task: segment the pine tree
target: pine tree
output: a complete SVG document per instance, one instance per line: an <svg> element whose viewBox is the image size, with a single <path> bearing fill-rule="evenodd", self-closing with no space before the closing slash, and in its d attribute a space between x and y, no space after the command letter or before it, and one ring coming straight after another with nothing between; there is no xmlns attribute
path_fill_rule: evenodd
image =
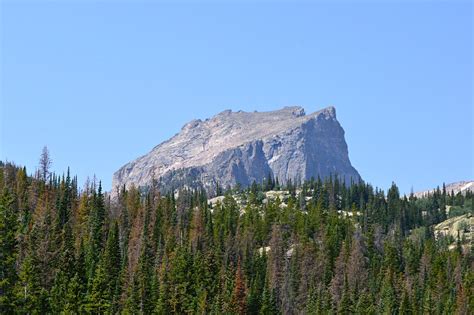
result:
<svg viewBox="0 0 474 315"><path fill-rule="evenodd" d="M80 276L76 273L70 280L67 285L67 289L63 297L64 301L64 313L69 314L79 314L85 312L84 305L84 285L81 283Z"/></svg>
<svg viewBox="0 0 474 315"><path fill-rule="evenodd" d="M141 254L139 258L136 274L138 287L134 288L139 291L140 311L146 314L151 313L153 306L151 302L152 291L151 284L152 275L153 269L153 257L152 248L150 244L148 232L149 228L151 212L151 206L150 196L147 197L147 203L145 206L144 231L143 230L142 243Z"/></svg>
<svg viewBox="0 0 474 315"><path fill-rule="evenodd" d="M88 271L88 275L89 279L93 279L95 270L96 270L98 261L102 251L103 245L106 215L104 201L104 196L103 198L101 183L99 182L98 190L93 192L92 201L92 207L90 217L90 229L89 244L87 261Z"/></svg>
<svg viewBox="0 0 474 315"><path fill-rule="evenodd" d="M259 313L261 315L268 315L279 314L277 303L276 301L274 292L272 291L267 283L264 288L262 295L262 299L261 306Z"/></svg>
<svg viewBox="0 0 474 315"><path fill-rule="evenodd" d="M5 188L0 198L0 313L8 314L13 312L15 300L14 299L14 286L17 279L17 274L15 266L17 255L17 245L16 234L18 226L18 221L17 212L14 206L14 196L8 191Z"/></svg>
<svg viewBox="0 0 474 315"><path fill-rule="evenodd" d="M23 314L43 314L48 312L48 307L46 299L46 292L41 286L40 278L41 272L38 267L38 262L35 256L34 251L30 248L26 257L23 261L20 269L15 289L16 311Z"/></svg>
<svg viewBox="0 0 474 315"><path fill-rule="evenodd" d="M118 307L117 303L120 296L120 275L122 263L121 258L121 254L119 236L119 232L118 223L115 221L112 228L109 233L104 254L104 259L103 263L107 272L106 277L107 286L108 286L110 294L109 301L112 307L111 311L114 313L117 311Z"/></svg>
<svg viewBox="0 0 474 315"><path fill-rule="evenodd" d="M256 279L254 279L251 284L249 290L247 301L247 312L250 314L257 314L260 308L261 304L261 293L259 289L258 284Z"/></svg>
<svg viewBox="0 0 474 315"><path fill-rule="evenodd" d="M60 192L58 195L59 199L58 208L58 212L56 225L58 230L62 230L65 224L67 224L69 220L71 212L73 195L72 197L72 185L70 177L70 172L68 167L66 179L64 181L64 176L60 188L61 186Z"/></svg>
<svg viewBox="0 0 474 315"><path fill-rule="evenodd" d="M110 295L111 294L109 285L107 281L107 270L105 270L105 263L99 263L94 274L94 277L90 286L91 288L87 298L86 310L91 313L100 314L109 313L111 305L110 300L111 300Z"/></svg>
<svg viewBox="0 0 474 315"><path fill-rule="evenodd" d="M39 178L45 182L48 180L52 163L48 148L45 145L42 150L42 151L39 162Z"/></svg>
<svg viewBox="0 0 474 315"><path fill-rule="evenodd" d="M79 290L80 290L79 294L81 302L84 300L88 282L87 276L86 255L86 250L82 240L80 241L79 250L76 259L74 268L75 272L75 277L77 278L78 286Z"/></svg>
<svg viewBox="0 0 474 315"><path fill-rule="evenodd" d="M433 298L432 297L432 293L430 288L428 286L425 290L423 298L423 312L426 314L434 314L435 307Z"/></svg>
<svg viewBox="0 0 474 315"><path fill-rule="evenodd" d="M330 292L334 303L335 309L337 309L342 297L346 275L346 265L345 261L346 257L346 248L347 247L343 246L340 251L339 255L336 261L335 266L334 275L330 283Z"/></svg>
<svg viewBox="0 0 474 315"><path fill-rule="evenodd" d="M112 229L109 232L105 249L98 264L92 283L92 287L88 299L88 310L92 312L108 312L115 313L118 308L116 304L119 297L120 290L119 286L118 288L121 263L121 256L119 244L119 232L117 222L115 222Z"/></svg>
<svg viewBox="0 0 474 315"><path fill-rule="evenodd" d="M368 271L368 267L366 255L366 248L365 243L363 237L359 232L355 232L353 238L350 254L347 266L347 271L348 285L353 293L359 294L366 289L367 285L367 281L369 277Z"/></svg>
<svg viewBox="0 0 474 315"><path fill-rule="evenodd" d="M169 297L168 293L169 293L168 283L169 283L167 275L169 275L165 272L162 272L163 274L160 280L161 280L159 288L159 295L157 303L155 307L155 313L160 314L168 314L171 312L169 306ZM163 271L167 267L166 263L165 262L162 266Z"/></svg>
<svg viewBox="0 0 474 315"><path fill-rule="evenodd" d="M306 305L306 313L311 315L318 314L318 310L320 302L320 300L316 293L314 289L312 288L309 292L307 298Z"/></svg>
<svg viewBox="0 0 474 315"><path fill-rule="evenodd" d="M246 294L246 288L242 273L240 259L239 260L237 266L234 283L235 282L231 303L233 311L237 314L246 314L247 307Z"/></svg>
<svg viewBox="0 0 474 315"><path fill-rule="evenodd" d="M395 313L398 308L397 303L397 299L396 292L393 285L393 274L391 270L387 270L384 277L380 294L380 308L383 314L391 314Z"/></svg>
<svg viewBox="0 0 474 315"><path fill-rule="evenodd" d="M267 264L267 271L268 281L269 287L278 305L280 305L281 301L281 289L282 289L284 274L283 276L284 264L284 260L286 256L285 248L284 243L282 232L282 227L278 224L274 224L272 229L270 242L269 243L270 250L268 255Z"/></svg>
<svg viewBox="0 0 474 315"><path fill-rule="evenodd" d="M411 301L410 303L409 295L406 289L407 288L404 288L402 293L400 305L399 310L399 314L412 314Z"/></svg>
<svg viewBox="0 0 474 315"><path fill-rule="evenodd" d="M376 312L374 308L373 302L370 296L370 293L364 292L359 296L358 301L356 305L355 312L357 314L376 314Z"/></svg>
<svg viewBox="0 0 474 315"><path fill-rule="evenodd" d="M469 312L470 307L472 312L473 301L473 298L471 294L470 300L470 302L466 293L466 288L465 290L464 286L460 286L458 292L456 300L456 305L455 310L456 308L456 314L462 314L462 315L471 313ZM472 291L472 286L471 289Z"/></svg>
<svg viewBox="0 0 474 315"><path fill-rule="evenodd" d="M68 223L64 228L62 235L62 243L63 245L60 252L58 271L55 278L53 287L51 290L51 303L53 312L58 313L64 310L64 304L65 300L64 298L67 294L69 282L75 274L75 252L72 233Z"/></svg>
<svg viewBox="0 0 474 315"><path fill-rule="evenodd" d="M170 262L169 270L167 276L168 281L167 293L164 294L168 300L170 311L176 313L192 312L192 306L190 302L190 291L192 287L192 269L191 256L185 247L178 247L173 258Z"/></svg>
<svg viewBox="0 0 474 315"><path fill-rule="evenodd" d="M347 276L345 276L344 279L344 287L338 309L338 314L351 314L353 313L352 308L352 302L350 297L350 293L348 283Z"/></svg>

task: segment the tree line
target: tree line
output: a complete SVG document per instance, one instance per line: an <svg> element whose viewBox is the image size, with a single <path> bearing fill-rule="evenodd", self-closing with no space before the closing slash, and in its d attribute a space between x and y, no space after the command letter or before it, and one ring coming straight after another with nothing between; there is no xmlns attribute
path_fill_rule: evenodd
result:
<svg viewBox="0 0 474 315"><path fill-rule="evenodd" d="M402 196L394 183L386 193L363 182L347 184L334 177L310 180L300 185L281 185L271 178L246 188L227 189L222 199L212 204L203 189L182 189L175 193L162 194L153 186L144 192L137 188L121 189L114 200L103 192L100 182L88 182L81 189L68 170L64 175L50 174L47 154L35 176L28 176L26 168L0 162L0 314L167 314L171 313L234 314L469 314L474 308L473 248L461 236L457 238L436 236L432 226L446 219L446 207L457 207L468 213L473 213L473 193L455 195L441 187L426 197ZM266 191L279 190L288 192L269 199Z"/></svg>

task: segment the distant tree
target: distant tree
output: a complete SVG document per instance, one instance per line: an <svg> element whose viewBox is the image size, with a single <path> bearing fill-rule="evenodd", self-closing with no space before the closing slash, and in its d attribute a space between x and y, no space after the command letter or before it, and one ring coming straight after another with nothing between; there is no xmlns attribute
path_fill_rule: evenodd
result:
<svg viewBox="0 0 474 315"><path fill-rule="evenodd" d="M103 257L103 263L105 267L106 273L106 281L108 288L109 294L108 298L112 308L111 310L114 314L117 310L117 304L120 294L120 273L122 264L119 237L119 231L118 224L115 220L112 229L110 229Z"/></svg>
<svg viewBox="0 0 474 315"><path fill-rule="evenodd" d="M98 190L93 192L91 208L91 212L89 216L89 228L90 232L89 239L89 247L87 263L88 267L88 275L92 278L96 269L96 265L99 260L102 249L104 245L104 239L105 225L106 213L104 201L104 197L102 191L101 183L99 182Z"/></svg>
<svg viewBox="0 0 474 315"><path fill-rule="evenodd" d="M113 303L116 303L119 296L119 276L121 265L121 256L119 244L119 238L118 224L115 222L109 232L105 249L98 264L92 283L92 288L89 296L88 305L88 310L92 312L102 312L106 310L114 314L117 310L117 306Z"/></svg>
<svg viewBox="0 0 474 315"><path fill-rule="evenodd" d="M407 292L406 288L404 288L402 293L399 310L399 314L412 314L413 310L412 310L408 292Z"/></svg>
<svg viewBox="0 0 474 315"><path fill-rule="evenodd" d="M94 277L92 281L91 288L90 292L88 296L86 310L94 314L103 314L110 310L110 294L111 292L107 282L107 270L105 270L105 264L99 263L94 274Z"/></svg>
<svg viewBox="0 0 474 315"><path fill-rule="evenodd" d="M386 215L384 219L384 225L386 228L393 223L396 219L400 219L400 206L401 202L400 197L399 190L395 183L393 182L392 181L392 185L388 191L387 196L387 208Z"/></svg>
<svg viewBox="0 0 474 315"><path fill-rule="evenodd" d="M348 285L352 292L358 294L365 290L367 286L367 281L369 277L368 270L368 259L366 256L366 248L364 240L361 234L356 232L354 234L349 258L347 266L347 273Z"/></svg>
<svg viewBox="0 0 474 315"><path fill-rule="evenodd" d="M52 160L48 149L47 146L44 146L39 160L39 171L40 179L44 181L48 180L52 163Z"/></svg>
<svg viewBox="0 0 474 315"><path fill-rule="evenodd" d="M278 224L274 224L272 228L271 234L271 238L269 243L270 249L268 256L267 265L267 273L269 288L277 301L279 306L281 302L281 292L284 276L283 272L284 270L284 261L286 256L284 242L282 232L282 227Z"/></svg>
<svg viewBox="0 0 474 315"><path fill-rule="evenodd" d="M277 302L276 301L274 292L271 290L267 283L264 288L262 295L262 299L261 306L259 312L260 315L268 315L279 314Z"/></svg>
<svg viewBox="0 0 474 315"><path fill-rule="evenodd" d="M14 206L14 196L5 189L0 196L0 313L5 314L13 313L14 309L14 285L17 279L16 262L18 251L18 245L16 237L17 227L18 223L17 212Z"/></svg>
<svg viewBox="0 0 474 315"><path fill-rule="evenodd" d="M60 185L60 192L58 208L57 222L56 223L58 229L62 229L69 220L72 208L73 194L69 168L68 169L67 174L65 179L63 179Z"/></svg>
<svg viewBox="0 0 474 315"><path fill-rule="evenodd" d="M363 293L358 297L358 301L356 305L355 312L357 314L376 314L375 308L373 304L373 302L371 298L370 293L366 292L364 293Z"/></svg>
<svg viewBox="0 0 474 315"><path fill-rule="evenodd" d="M269 172L266 179L267 179L265 186L265 191L273 190L275 186L275 183L272 177L272 176L271 172Z"/></svg>
<svg viewBox="0 0 474 315"><path fill-rule="evenodd" d="M397 297L393 282L393 273L391 270L387 270L385 273L380 294L380 302L379 306L382 313L385 314L394 314L398 308L397 303L398 300Z"/></svg>
<svg viewBox="0 0 474 315"><path fill-rule="evenodd" d="M350 293L347 279L347 275L344 279L344 287L339 305L337 312L339 314L344 314L344 315L353 313L352 306L352 302L350 297Z"/></svg>
<svg viewBox="0 0 474 315"><path fill-rule="evenodd" d="M231 304L233 311L237 314L246 314L247 306L246 299L247 291L243 277L241 268L240 259L239 260L237 266L235 277L235 281Z"/></svg>
<svg viewBox="0 0 474 315"><path fill-rule="evenodd" d="M69 313L78 314L86 312L86 301L87 279L85 261L85 255L86 255L84 246L81 240L79 248L79 251L75 261L74 272L74 276L70 280L67 286L67 291L64 297L64 312Z"/></svg>
<svg viewBox="0 0 474 315"><path fill-rule="evenodd" d="M330 283L330 291L335 308L337 309L340 303L344 288L344 284L348 281L345 281L346 277L346 255L347 255L345 245L341 249L336 261L335 266L334 275Z"/></svg>
<svg viewBox="0 0 474 315"><path fill-rule="evenodd" d="M24 259L19 271L18 278L15 289L16 311L23 314L44 314L48 312L47 293L41 286L41 271L39 268L39 263L35 253L36 239L36 233L33 232L30 236L26 257Z"/></svg>
<svg viewBox="0 0 474 315"><path fill-rule="evenodd" d="M51 290L51 300L52 310L55 314L61 312L64 308L65 299L70 281L75 274L75 253L74 242L70 226L67 224L62 232L62 245L59 256L58 271L55 276L54 284Z"/></svg>

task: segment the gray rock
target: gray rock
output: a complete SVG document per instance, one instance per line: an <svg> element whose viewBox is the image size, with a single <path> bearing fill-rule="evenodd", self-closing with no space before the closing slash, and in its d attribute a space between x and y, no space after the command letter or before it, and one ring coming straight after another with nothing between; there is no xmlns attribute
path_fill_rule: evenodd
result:
<svg viewBox="0 0 474 315"><path fill-rule="evenodd" d="M470 180L472 181L460 181L452 183L446 184L445 187L447 193L449 194L454 193L455 195L459 193L463 194L464 195L469 192L474 192L474 181ZM423 191L413 193L415 197L419 198L426 197L430 194L432 195L437 189L434 188L434 189ZM439 187L441 191L442 193L442 187Z"/></svg>
<svg viewBox="0 0 474 315"><path fill-rule="evenodd" d="M123 186L148 187L154 178L161 187L176 188L184 186L192 187L203 186L212 194L217 182L222 187L239 183L243 186L250 185L253 181L260 182L269 175L283 183L290 179L300 181L318 176L322 178L336 174L348 182L351 180L358 181L361 177L349 161L347 145L344 138L344 131L337 120L334 106L306 115L302 107L286 107L282 109L269 112L247 112L226 110L211 118L204 121L194 120L184 125L180 132L168 140L160 144L147 154L123 166L113 176L113 195L117 192L117 188Z"/></svg>

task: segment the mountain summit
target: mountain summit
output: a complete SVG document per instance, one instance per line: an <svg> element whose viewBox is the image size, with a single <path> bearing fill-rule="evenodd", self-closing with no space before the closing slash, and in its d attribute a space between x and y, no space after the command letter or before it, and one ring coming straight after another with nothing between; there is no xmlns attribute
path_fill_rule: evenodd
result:
<svg viewBox="0 0 474 315"><path fill-rule="evenodd" d="M335 107L328 107L307 115L302 107L294 106L268 112L247 112L226 110L207 120L194 120L184 125L179 133L154 148L147 154L123 166L113 176L113 194L117 193L117 188L124 186L147 187L155 179L160 187L204 187L212 194L217 184L222 187L239 183L243 186L249 186L253 181L260 182L270 175L283 183L289 180L300 181L318 176L322 178L336 174L347 181L360 179L360 175L350 163L347 145L344 138L344 131L336 118Z"/></svg>

